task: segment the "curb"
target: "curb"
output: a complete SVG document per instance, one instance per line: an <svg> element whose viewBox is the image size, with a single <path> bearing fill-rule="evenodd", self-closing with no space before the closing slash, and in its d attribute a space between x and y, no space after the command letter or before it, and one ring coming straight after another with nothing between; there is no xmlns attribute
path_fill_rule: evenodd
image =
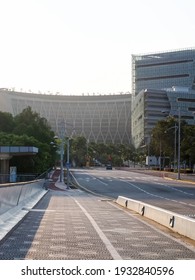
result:
<svg viewBox="0 0 195 280"><path fill-rule="evenodd" d="M71 174L71 175L75 185L80 189L93 195L97 197L101 197L104 198L109 199L111 198L104 195L98 194L80 185L72 173Z"/></svg>
<svg viewBox="0 0 195 280"><path fill-rule="evenodd" d="M173 231L176 232L193 240L195 240L195 219L189 218L191 217L186 217L170 211L147 204L143 202L127 198L122 196L118 196L116 203L128 209L130 209L138 213L143 216L155 221L164 226L167 227Z"/></svg>

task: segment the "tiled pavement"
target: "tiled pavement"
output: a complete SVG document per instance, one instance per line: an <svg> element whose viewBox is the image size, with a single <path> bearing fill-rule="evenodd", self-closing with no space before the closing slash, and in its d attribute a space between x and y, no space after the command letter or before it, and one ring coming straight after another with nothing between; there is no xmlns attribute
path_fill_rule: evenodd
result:
<svg viewBox="0 0 195 280"><path fill-rule="evenodd" d="M151 259L160 259L164 260L175 259L195 259L195 247L187 245L163 233L139 219L135 213L124 211L113 203L91 195L76 189L68 190L60 190L52 185L50 190L13 230L0 242L0 260L7 260L20 259L49 260L53 259L62 260L82 260L92 259L96 260L125 259L133 259L138 260Z"/></svg>

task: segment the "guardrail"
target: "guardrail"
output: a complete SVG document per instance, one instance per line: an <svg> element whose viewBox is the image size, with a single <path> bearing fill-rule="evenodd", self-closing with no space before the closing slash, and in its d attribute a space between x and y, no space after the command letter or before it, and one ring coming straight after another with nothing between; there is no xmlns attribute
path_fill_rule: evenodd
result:
<svg viewBox="0 0 195 280"><path fill-rule="evenodd" d="M146 217L157 222L162 225L182 235L190 238L191 239L195 240L195 219L190 218L170 211L159 208L143 202L131 199L121 196L119 196L116 201L116 203L128 209L130 209L140 214L141 215Z"/></svg>
<svg viewBox="0 0 195 280"><path fill-rule="evenodd" d="M35 180L37 178L38 174L19 174L15 175L5 174L0 174L0 184L15 182L25 182Z"/></svg>

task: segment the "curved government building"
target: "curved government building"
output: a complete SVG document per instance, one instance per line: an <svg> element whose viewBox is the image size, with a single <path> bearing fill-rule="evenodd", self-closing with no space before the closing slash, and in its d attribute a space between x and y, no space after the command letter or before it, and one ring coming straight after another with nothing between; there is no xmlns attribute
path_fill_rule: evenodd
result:
<svg viewBox="0 0 195 280"><path fill-rule="evenodd" d="M4 88L0 89L0 90L0 111L11 113L14 116L22 112L22 110L29 106L42 117L46 118L49 123L56 134L60 134L61 127L64 123L65 129L67 134L70 134L71 129L74 128L74 131L77 136L84 136L88 141L92 141L97 143L130 144L131 142L131 93L102 95L83 95L79 96L73 95L66 95L40 94L14 91Z"/></svg>

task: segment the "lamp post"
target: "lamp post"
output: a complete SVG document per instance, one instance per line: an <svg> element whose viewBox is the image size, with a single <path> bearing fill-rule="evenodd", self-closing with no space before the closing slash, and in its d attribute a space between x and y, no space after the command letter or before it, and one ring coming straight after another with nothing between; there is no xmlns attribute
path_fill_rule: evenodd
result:
<svg viewBox="0 0 195 280"><path fill-rule="evenodd" d="M69 172L70 158L70 144L69 140L71 139L67 138L67 162L66 166L67 170L67 189L71 188L70 187L69 180Z"/></svg>
<svg viewBox="0 0 195 280"><path fill-rule="evenodd" d="M86 144L87 151L86 160L86 166L89 167L90 166L89 153L89 139L87 139Z"/></svg>
<svg viewBox="0 0 195 280"><path fill-rule="evenodd" d="M181 179L180 174L180 150L181 134L181 115L180 106L178 109L178 172L177 179L179 180Z"/></svg>
<svg viewBox="0 0 195 280"><path fill-rule="evenodd" d="M180 172L180 150L181 134L181 111L179 106L178 108L178 168L177 179L179 180L181 179ZM175 156L175 160L176 158L176 128L177 130L176 125L175 123L175 150L174 148L175 152L174 150ZM162 111L162 113L166 113L166 111Z"/></svg>
<svg viewBox="0 0 195 280"><path fill-rule="evenodd" d="M56 136L53 138L58 139L60 139L61 143L60 141L60 182L64 182L64 167L63 163L64 153L64 148L65 142L67 145L67 160L66 164L67 172L67 189L69 189L69 175L70 157L70 143L69 141L72 136L74 131L74 127L71 136L71 137L67 137L67 139L65 139L66 128L66 124L67 125L73 126L71 124L67 124L65 121L65 123L61 123L61 127L62 126L60 130L60 137Z"/></svg>
<svg viewBox="0 0 195 280"><path fill-rule="evenodd" d="M63 165L64 149L64 140L61 136L61 138L57 136L54 136L54 138L55 140L60 139L60 182L63 182L64 180L64 174ZM55 143L51 142L52 145L55 145L53 144Z"/></svg>
<svg viewBox="0 0 195 280"><path fill-rule="evenodd" d="M67 189L69 189L70 182L69 178L69 174L70 170L69 172L70 162L70 139L69 137L65 140L60 138L61 142L60 147L60 182L64 182L64 167L63 163L64 153L64 145L66 141L67 147L67 159L66 163L67 175ZM56 138L57 140L57 135Z"/></svg>
<svg viewBox="0 0 195 280"><path fill-rule="evenodd" d="M148 138L148 169L150 169L150 140L151 140L149 135ZM151 136L152 138L152 135Z"/></svg>
<svg viewBox="0 0 195 280"><path fill-rule="evenodd" d="M61 140L60 155L60 182L64 182L64 170L63 165L64 151L64 143L63 139L61 139L62 141Z"/></svg>
<svg viewBox="0 0 195 280"><path fill-rule="evenodd" d="M176 162L177 158L176 151L176 137L177 139L176 134L178 126L177 128L176 124L175 122L175 133L174 146L174 172L176 172Z"/></svg>
<svg viewBox="0 0 195 280"><path fill-rule="evenodd" d="M148 169L150 169L150 139L148 137Z"/></svg>
<svg viewBox="0 0 195 280"><path fill-rule="evenodd" d="M176 143L177 141L176 140L177 136L176 138L177 134L176 136L177 128L178 128L175 122L175 125L169 128L165 131L165 133L171 129L175 128L173 129L175 129L174 135L175 133L174 137L175 135L174 140L174 173L176 170Z"/></svg>
<svg viewBox="0 0 195 280"><path fill-rule="evenodd" d="M67 176L67 189L70 189L70 138L71 140L75 131L74 127L73 129L70 137L67 137L66 141L67 147L67 160L66 164Z"/></svg>
<svg viewBox="0 0 195 280"><path fill-rule="evenodd" d="M162 149L161 136L160 137L160 141L159 154L159 168L160 172L162 167L161 166L161 155Z"/></svg>

